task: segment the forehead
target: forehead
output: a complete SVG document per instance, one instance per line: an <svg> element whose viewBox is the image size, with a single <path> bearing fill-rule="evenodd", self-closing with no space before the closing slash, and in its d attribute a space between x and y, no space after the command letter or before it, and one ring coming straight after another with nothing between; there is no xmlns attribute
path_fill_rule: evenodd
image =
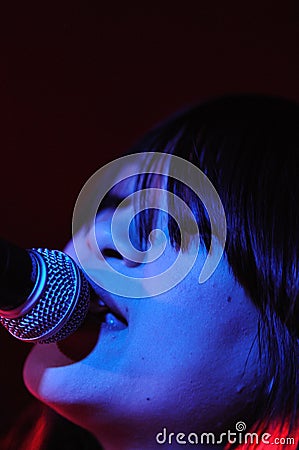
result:
<svg viewBox="0 0 299 450"><path fill-rule="evenodd" d="M153 188L166 189L167 185L167 178L166 174L162 175L155 173L155 168L148 166L145 171L145 160L141 160L133 164L125 165L116 173L112 171L106 175L112 180L117 180L115 184L111 183L112 187L107 196L117 196L123 198L139 190L144 189ZM131 175L133 171L136 175Z"/></svg>
<svg viewBox="0 0 299 450"><path fill-rule="evenodd" d="M118 181L120 175L121 179L121 180L116 182L112 187L108 193L108 196L115 196L124 198L135 192L137 183L138 181L138 175L131 176L127 174L130 172L125 168L123 169L122 169L118 175Z"/></svg>

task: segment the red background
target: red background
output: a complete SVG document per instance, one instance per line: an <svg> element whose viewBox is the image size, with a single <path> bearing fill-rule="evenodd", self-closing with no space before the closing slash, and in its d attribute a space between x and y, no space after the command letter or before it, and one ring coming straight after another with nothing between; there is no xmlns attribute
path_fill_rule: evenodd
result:
<svg viewBox="0 0 299 450"><path fill-rule="evenodd" d="M33 5L23 2L1 12L0 108L1 112L1 171L0 184L1 206L0 236L26 247L41 246L61 249L70 236L72 211L78 194L85 181L104 163L120 155L145 131L174 111L212 96L233 92L260 92L280 95L299 100L298 48L299 10L296 1L272 2L258 2L256 6L251 2L199 2L182 2L180 8L172 3L148 7L140 2L134 6L126 3L99 6L99 2L53 6L52 2ZM30 397L23 386L21 372L24 358L30 347L11 338L4 329L0 329L1 358L0 381L1 402L0 406L1 429L5 429Z"/></svg>

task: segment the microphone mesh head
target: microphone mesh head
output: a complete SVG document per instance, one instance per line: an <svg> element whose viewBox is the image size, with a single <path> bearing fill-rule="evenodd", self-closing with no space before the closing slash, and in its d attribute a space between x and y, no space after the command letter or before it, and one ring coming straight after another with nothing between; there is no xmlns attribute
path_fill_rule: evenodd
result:
<svg viewBox="0 0 299 450"><path fill-rule="evenodd" d="M84 320L88 310L90 295L90 291L89 284L82 271L70 257L61 251L44 249L32 249L31 252L35 252L42 258L45 263L46 269L45 285L41 295L39 296L32 309L20 317L12 319L1 317L0 321L9 332L15 337L23 341L45 343L51 343L59 341L67 337L77 330Z"/></svg>

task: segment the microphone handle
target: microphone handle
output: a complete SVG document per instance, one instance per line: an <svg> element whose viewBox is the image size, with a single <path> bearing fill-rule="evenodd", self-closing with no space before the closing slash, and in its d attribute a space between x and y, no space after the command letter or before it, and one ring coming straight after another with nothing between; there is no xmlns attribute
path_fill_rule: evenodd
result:
<svg viewBox="0 0 299 450"><path fill-rule="evenodd" d="M0 239L0 310L4 310L4 311L13 309L24 303L32 291L36 281L36 263L34 258L24 249L20 248L13 244L2 239Z"/></svg>

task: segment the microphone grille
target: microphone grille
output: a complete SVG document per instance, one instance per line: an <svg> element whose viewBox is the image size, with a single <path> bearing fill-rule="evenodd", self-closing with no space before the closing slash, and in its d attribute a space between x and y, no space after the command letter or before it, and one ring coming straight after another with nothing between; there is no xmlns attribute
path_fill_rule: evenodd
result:
<svg viewBox="0 0 299 450"><path fill-rule="evenodd" d="M0 321L13 336L21 340L29 342L50 343L59 341L67 337L77 330L84 320L88 310L90 295L90 291L89 284L82 271L74 261L67 255L61 251L37 248L29 251L39 260L41 258L45 264L41 264L46 272L44 287L33 307L25 314L20 317L10 319L1 316Z"/></svg>

